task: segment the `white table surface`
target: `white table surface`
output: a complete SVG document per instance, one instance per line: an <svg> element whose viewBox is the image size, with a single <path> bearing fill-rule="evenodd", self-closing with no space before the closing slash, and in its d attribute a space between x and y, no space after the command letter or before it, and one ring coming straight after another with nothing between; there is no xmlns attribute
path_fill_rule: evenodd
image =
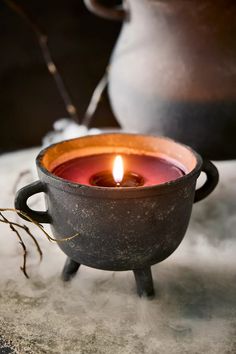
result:
<svg viewBox="0 0 236 354"><path fill-rule="evenodd" d="M139 354L163 354L206 353L211 354L236 353L236 161L217 163L220 173L220 183L216 191L207 199L194 206L191 222L185 238L176 252L168 259L152 268L157 297L153 301L137 298L132 272L108 272L82 267L73 281L65 285L59 280L65 257L56 244L50 243L33 227L44 253L44 260L39 265L38 256L29 239L25 237L29 252L28 269L31 279L25 279L19 268L22 262L22 250L14 234L10 232L7 225L0 224L0 335L14 344L20 353L54 353ZM12 207L14 199L13 186L20 172L30 169L32 173L23 176L19 186L25 185L36 179L34 161L38 148L0 156L0 183L1 197L0 207ZM9 214L13 219L18 217Z"/></svg>

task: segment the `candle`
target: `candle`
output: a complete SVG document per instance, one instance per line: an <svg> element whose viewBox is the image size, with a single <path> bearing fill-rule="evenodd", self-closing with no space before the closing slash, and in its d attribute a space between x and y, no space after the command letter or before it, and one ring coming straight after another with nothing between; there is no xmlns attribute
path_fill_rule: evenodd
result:
<svg viewBox="0 0 236 354"><path fill-rule="evenodd" d="M165 183L181 177L185 174L185 169L176 162L171 160L155 156L132 154L123 154L105 153L71 159L58 166L52 171L55 175L69 181L85 185L89 185L101 187L129 187L150 186Z"/></svg>
<svg viewBox="0 0 236 354"><path fill-rule="evenodd" d="M142 186L144 183L144 178L140 175L136 173L128 171L128 172L124 170L124 165L122 156L118 155L117 155L114 160L113 168L112 171L102 171L95 174L90 178L90 184L95 186L104 187L135 187Z"/></svg>

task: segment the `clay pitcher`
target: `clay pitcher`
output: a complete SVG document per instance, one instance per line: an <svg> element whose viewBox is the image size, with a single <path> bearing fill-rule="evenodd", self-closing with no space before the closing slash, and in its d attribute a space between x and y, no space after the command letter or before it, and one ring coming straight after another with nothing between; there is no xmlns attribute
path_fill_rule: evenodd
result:
<svg viewBox="0 0 236 354"><path fill-rule="evenodd" d="M236 7L236 1L229 0L126 0L121 8L105 8L98 0L85 0L87 7L98 15L115 20L123 20L123 26L111 58L109 77L109 95L114 113L122 127L130 131L166 135L186 144L190 145L204 156L213 159L225 159L236 158Z"/></svg>

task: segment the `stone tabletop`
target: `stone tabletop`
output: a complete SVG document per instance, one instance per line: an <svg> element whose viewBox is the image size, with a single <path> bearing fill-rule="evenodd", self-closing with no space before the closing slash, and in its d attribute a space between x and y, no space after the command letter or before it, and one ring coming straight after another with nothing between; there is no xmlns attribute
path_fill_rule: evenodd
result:
<svg viewBox="0 0 236 354"><path fill-rule="evenodd" d="M48 242L39 231L31 227L39 242L44 254L43 260L40 264L38 255L31 241L24 235L24 239L28 249L28 271L31 279L26 279L20 270L22 262L22 250L14 234L10 232L7 225L0 224L0 346L5 347L0 353L11 353L11 346L18 353L112 354L192 354L223 354L236 353L236 161L217 162L220 173L220 184L214 193L207 199L194 206L190 225L185 238L175 253L165 261L152 267L156 296L153 300L139 299L136 295L132 272L111 272L101 271L82 266L77 275L70 284L63 284L59 278L65 257L56 244ZM32 149L0 156L0 182L1 192L0 207L12 207L16 188L29 183L37 178L33 161L39 149ZM31 202L35 208L42 208L43 202L40 196L36 196ZM15 214L9 214L10 219L19 220Z"/></svg>

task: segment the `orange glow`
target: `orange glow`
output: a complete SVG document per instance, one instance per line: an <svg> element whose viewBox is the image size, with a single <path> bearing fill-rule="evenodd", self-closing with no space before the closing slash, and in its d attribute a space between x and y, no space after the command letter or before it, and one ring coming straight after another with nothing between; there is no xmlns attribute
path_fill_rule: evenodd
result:
<svg viewBox="0 0 236 354"><path fill-rule="evenodd" d="M115 158L113 166L113 170L112 172L114 180L117 184L118 185L122 182L124 175L124 169L123 160L121 156L119 155Z"/></svg>

